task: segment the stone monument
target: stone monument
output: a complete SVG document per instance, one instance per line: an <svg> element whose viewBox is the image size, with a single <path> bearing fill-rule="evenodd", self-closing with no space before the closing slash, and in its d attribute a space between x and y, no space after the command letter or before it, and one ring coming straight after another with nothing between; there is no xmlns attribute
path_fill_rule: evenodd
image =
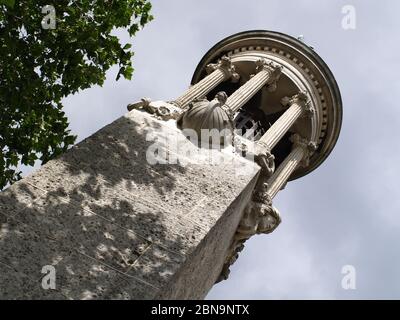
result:
<svg viewBox="0 0 400 320"><path fill-rule="evenodd" d="M342 116L342 108L339 90L331 71L314 50L301 41L281 33L266 31L247 31L229 37L219 42L207 52L195 70L190 88L175 100L155 101L145 98L128 106L129 113L104 128L0 194L0 299L175 299L204 298L214 283L228 278L230 266L235 262L247 239L256 234L270 233L281 223L281 216L273 204L273 197L291 180L299 178L314 170L326 159L338 139ZM211 131L217 135L202 135Z"/></svg>

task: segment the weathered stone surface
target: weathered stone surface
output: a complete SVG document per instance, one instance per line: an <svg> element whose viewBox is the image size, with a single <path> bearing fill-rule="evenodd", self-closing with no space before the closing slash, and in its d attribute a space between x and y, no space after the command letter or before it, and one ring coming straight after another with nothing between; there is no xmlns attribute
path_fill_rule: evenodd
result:
<svg viewBox="0 0 400 320"><path fill-rule="evenodd" d="M0 298L13 299L27 298L36 299L103 299L202 298L212 286L220 273L226 253L258 175L259 167L226 151L202 151L195 155L177 151L161 142L169 154L178 158L180 162L169 164L150 164L146 158L146 152L156 139L171 137L188 150L198 151L172 124L156 120L144 112L132 111L83 141L59 158L50 162L0 195L0 276ZM56 272L56 290L43 290L41 286L42 268L46 265L54 265ZM207 157L214 163L196 161Z"/></svg>
<svg viewBox="0 0 400 320"><path fill-rule="evenodd" d="M10 188L0 193L0 212L6 215L12 215L24 209L28 205L35 201L39 197L44 194L43 190L36 188L29 184L24 181L19 181Z"/></svg>
<svg viewBox="0 0 400 320"><path fill-rule="evenodd" d="M0 262L0 285L1 299L8 300L24 300L29 299L44 300L42 299L51 300L61 300L66 298L60 292L53 290L44 290L41 286L41 282L39 278L35 279L31 278L24 274L20 272L16 271L11 267Z"/></svg>
<svg viewBox="0 0 400 320"><path fill-rule="evenodd" d="M187 258L184 265L175 273L173 278L163 290L159 292L158 299L203 299L216 281L220 274L229 247L240 220L241 214L251 197L256 178L243 191L229 207L218 211L220 217L214 225L210 228L208 233L201 243L197 247Z"/></svg>

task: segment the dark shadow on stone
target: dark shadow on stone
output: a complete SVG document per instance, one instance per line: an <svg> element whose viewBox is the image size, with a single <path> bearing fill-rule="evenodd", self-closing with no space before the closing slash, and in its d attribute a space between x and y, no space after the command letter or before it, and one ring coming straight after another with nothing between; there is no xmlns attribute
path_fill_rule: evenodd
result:
<svg viewBox="0 0 400 320"><path fill-rule="evenodd" d="M7 299L126 299L141 299L152 298L163 283L169 279L167 274L172 273L177 261L181 261L189 242L194 242L198 234L196 229L189 231L183 226L179 226L165 213L180 204L174 202L174 195L182 189L175 179L185 174L186 169L178 164L170 165L149 165L146 160L146 151L153 141L146 141L146 132L157 131L157 122L139 122L123 117L83 141L56 160L50 162L39 171L12 186L0 195L0 299ZM43 290L41 285L44 275L41 271L44 265L55 265L57 290ZM140 198L150 192L155 198ZM175 224L176 234L171 234L171 224ZM156 259L162 259L163 264L157 264Z"/></svg>

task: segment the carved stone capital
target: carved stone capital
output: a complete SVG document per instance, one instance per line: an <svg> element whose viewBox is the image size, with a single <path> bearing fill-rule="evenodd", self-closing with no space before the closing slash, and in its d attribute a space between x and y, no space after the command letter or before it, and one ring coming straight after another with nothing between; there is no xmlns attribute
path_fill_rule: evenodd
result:
<svg viewBox="0 0 400 320"><path fill-rule="evenodd" d="M282 71L283 67L271 61L269 61L263 58L256 60L256 73L260 72L264 70L268 72L269 74L269 78L267 84L268 91L273 92L275 91L277 87L277 83L280 78Z"/></svg>
<svg viewBox="0 0 400 320"><path fill-rule="evenodd" d="M303 148L312 152L316 150L316 146L315 142L309 141L309 140L302 137L299 134L295 133L290 137L290 141L293 143L293 147L297 147L299 146Z"/></svg>
<svg viewBox="0 0 400 320"><path fill-rule="evenodd" d="M317 146L315 142L309 140L302 137L299 134L295 133L297 134L293 134L290 138L290 140L293 144L293 148L300 147L304 150L304 155L300 165L304 166L308 166L309 164L309 160L310 158L317 148Z"/></svg>
<svg viewBox="0 0 400 320"><path fill-rule="evenodd" d="M281 102L284 107L289 106L289 107L294 104L298 104L304 106L306 106L308 103L308 96L306 92L302 91L297 94L296 94L291 97L286 97L282 98Z"/></svg>
<svg viewBox="0 0 400 320"><path fill-rule="evenodd" d="M235 71L235 67L232 63L230 58L226 56L224 56L216 63L207 65L206 70L206 72L210 74L211 73L216 70L219 69L225 73L227 78L232 80L232 82L236 82L240 79L240 75Z"/></svg>
<svg viewBox="0 0 400 320"><path fill-rule="evenodd" d="M182 111L179 107L171 103L163 101L152 101L148 98L142 98L141 101L127 105L128 112L134 109L141 109L151 114L157 118L162 120L177 119Z"/></svg>
<svg viewBox="0 0 400 320"><path fill-rule="evenodd" d="M277 209L270 204L266 204L261 202L257 202L253 200L248 203L240 223L228 252L225 262L220 275L216 282L228 279L230 271L230 266L237 260L239 253L243 250L245 241L246 241L255 234L267 234L273 232L281 222L280 214Z"/></svg>
<svg viewBox="0 0 400 320"><path fill-rule="evenodd" d="M304 117L311 118L315 113L315 109L313 108L306 92L299 92L299 93L291 97L284 97L281 101L282 105L286 107L289 106L289 107L294 104L297 104L303 107L303 112L302 116Z"/></svg>

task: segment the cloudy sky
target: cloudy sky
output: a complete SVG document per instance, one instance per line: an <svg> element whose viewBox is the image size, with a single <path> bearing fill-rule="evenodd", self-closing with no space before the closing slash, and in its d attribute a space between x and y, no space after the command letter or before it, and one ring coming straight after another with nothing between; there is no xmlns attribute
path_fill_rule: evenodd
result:
<svg viewBox="0 0 400 320"><path fill-rule="evenodd" d="M255 237L246 243L246 247L233 267L230 279L215 286L207 297L211 299L237 299L338 298L342 299L365 298L400 298L400 199L399 174L400 152L399 148L400 112L396 94L400 91L399 60L400 1L285 0L152 0L155 19L131 41L124 33L119 33L125 42L132 42L136 52L134 62L136 70L132 81L114 81L117 72L115 68L108 73L108 80L102 88L94 87L64 100L72 130L81 140L125 113L127 104L145 96L157 99L170 99L178 96L187 88L197 63L209 48L223 38L237 32L254 29L274 30L294 36L304 35L305 41L315 49L331 68L341 89L344 108L344 119L340 138L332 154L316 171L297 181L291 183L275 198L275 206L280 210L283 222L274 233ZM342 277L341 270L347 264L356 268L356 290L344 290L341 285ZM342 7L351 4L356 10L356 30L342 29Z"/></svg>

